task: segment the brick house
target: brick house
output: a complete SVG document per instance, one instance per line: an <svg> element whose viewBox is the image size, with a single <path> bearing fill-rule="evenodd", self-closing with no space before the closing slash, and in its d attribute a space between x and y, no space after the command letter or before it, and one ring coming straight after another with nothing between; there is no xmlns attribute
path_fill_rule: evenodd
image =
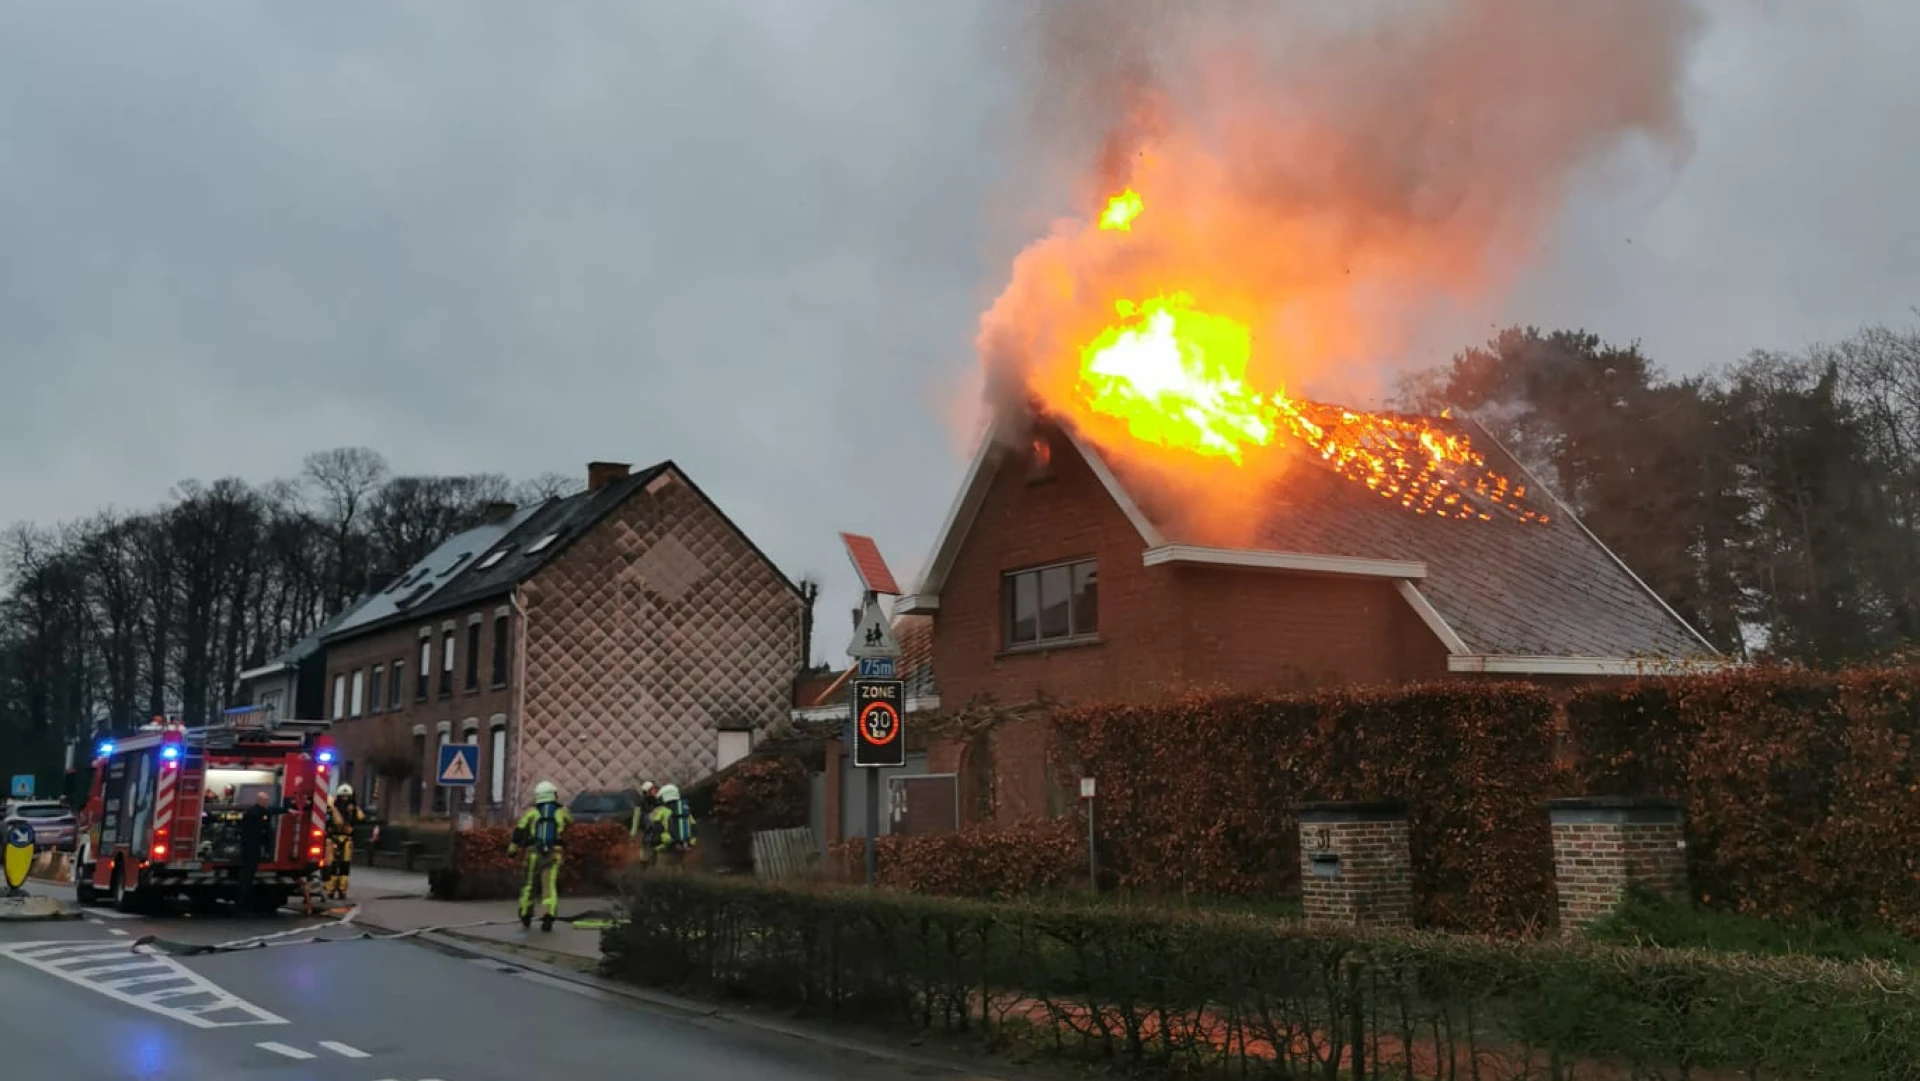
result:
<svg viewBox="0 0 1920 1081"><path fill-rule="evenodd" d="M947 714L982 701L1006 708L1033 702L1152 698L1194 687L1282 693L1346 684L1397 685L1451 678L1519 678L1557 685L1724 664L1708 643L1560 505L1548 499L1538 520L1500 512L1465 520L1417 513L1309 458L1294 464L1274 491L1247 493L1257 509L1244 548L1203 545L1152 477L1109 460L1073 431L1042 422L1023 432L1002 424L983 441L914 594L898 600L894 625L913 678L932 690L931 708ZM1049 767L1050 733L1043 719L1031 714L992 726L979 750L908 725L909 766L886 772L884 832L914 831L989 813L1002 822L1058 814L1072 802ZM793 714L828 741L821 779L821 839L829 843L860 834L864 798L833 732L848 708L825 687ZM1469 422L1427 419L1473 440L1489 471L1520 479L1526 471L1487 434Z"/></svg>
<svg viewBox="0 0 1920 1081"><path fill-rule="evenodd" d="M1713 647L1530 478L1542 516L1527 522L1503 512L1463 521L1411 511L1311 458L1299 461L1271 491L1246 493L1256 511L1251 544L1233 549L1200 544L1146 474L1109 461L1076 433L1042 422L1021 441L1004 425L983 442L914 595L903 599L895 611L932 618L932 664L948 706L988 697L1003 703L1152 696L1200 684L1260 692L1351 683L1389 685L1482 674L1565 682L1721 663ZM1524 468L1470 421L1427 420L1471 439L1492 472L1525 479Z"/></svg>
<svg viewBox="0 0 1920 1081"><path fill-rule="evenodd" d="M509 815L544 778L571 792L630 787L642 779L687 783L747 754L757 734L786 717L803 660L807 602L799 590L674 463L668 462L635 473L622 463L591 463L586 491L531 507L496 504L482 524L447 541L385 589L364 601L325 636L327 716L335 721L346 776L370 791L396 757L412 766L401 790L381 793L389 813L444 814L446 791L431 782L440 744L463 740L480 746L480 782L464 795L465 809L492 820Z"/></svg>

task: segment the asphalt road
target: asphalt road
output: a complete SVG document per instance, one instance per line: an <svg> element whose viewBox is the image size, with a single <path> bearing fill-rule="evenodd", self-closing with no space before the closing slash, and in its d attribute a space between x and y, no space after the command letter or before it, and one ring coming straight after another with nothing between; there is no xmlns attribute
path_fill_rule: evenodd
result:
<svg viewBox="0 0 1920 1081"><path fill-rule="evenodd" d="M150 932L174 941L207 943L305 927L317 922L290 918L125 920L100 917L41 923L0 923L0 1076L23 1081L122 1081L166 1078L199 1081L833 1081L887 1081L965 1076L889 1062L723 1021L640 1007L625 999L491 961L455 956L410 941L324 940L327 932L293 936L293 945L184 957L133 951L133 941Z"/></svg>

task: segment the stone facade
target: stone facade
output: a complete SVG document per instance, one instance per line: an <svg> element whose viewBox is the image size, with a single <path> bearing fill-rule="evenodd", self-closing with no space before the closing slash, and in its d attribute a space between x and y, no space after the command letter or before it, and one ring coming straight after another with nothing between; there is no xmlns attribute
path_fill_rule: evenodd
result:
<svg viewBox="0 0 1920 1081"><path fill-rule="evenodd" d="M1641 885L1669 895L1683 894L1688 890L1683 810L1670 800L1605 797L1552 800L1548 805L1555 864L1559 922L1563 931L1572 932L1616 910L1631 885Z"/></svg>
<svg viewBox="0 0 1920 1081"><path fill-rule="evenodd" d="M678 469L667 469L559 555L526 583L526 649L521 718L513 744L515 800L525 800L536 780L549 779L566 791L633 786L641 782L689 784L718 769L724 746L752 739L787 717L803 654L805 599L771 562Z"/></svg>
<svg viewBox="0 0 1920 1081"><path fill-rule="evenodd" d="M1300 830L1302 890L1308 922L1326 926L1409 928L1414 920L1408 819L1404 806L1392 803L1349 802L1308 804L1295 808Z"/></svg>

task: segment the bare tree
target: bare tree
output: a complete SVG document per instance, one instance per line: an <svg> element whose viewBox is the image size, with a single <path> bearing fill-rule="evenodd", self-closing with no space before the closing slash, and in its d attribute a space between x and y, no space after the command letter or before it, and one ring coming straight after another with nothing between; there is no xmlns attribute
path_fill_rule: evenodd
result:
<svg viewBox="0 0 1920 1081"><path fill-rule="evenodd" d="M344 447L313 453L304 460L303 475L319 495L320 513L333 542L327 607L335 611L367 587L366 577L355 564L354 549L361 512L388 474L387 463L378 453L366 447Z"/></svg>
<svg viewBox="0 0 1920 1081"><path fill-rule="evenodd" d="M515 485L512 491L513 501L523 505L537 504L551 498L571 496L583 490L586 483L580 477L554 472L547 472Z"/></svg>

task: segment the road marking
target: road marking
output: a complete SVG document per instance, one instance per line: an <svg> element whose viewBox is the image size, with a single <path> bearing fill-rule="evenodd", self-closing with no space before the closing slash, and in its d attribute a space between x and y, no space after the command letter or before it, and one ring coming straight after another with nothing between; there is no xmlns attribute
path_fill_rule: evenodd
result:
<svg viewBox="0 0 1920 1081"><path fill-rule="evenodd" d="M350 1058L365 1058L370 1057L369 1053L357 1049L346 1044L334 1041L320 1041L319 1046L342 1056Z"/></svg>
<svg viewBox="0 0 1920 1081"><path fill-rule="evenodd" d="M201 1029L254 1025L284 1025L289 1021L235 996L164 954L136 953L125 943L114 941L45 941L0 946L0 956L124 1003Z"/></svg>
<svg viewBox="0 0 1920 1081"><path fill-rule="evenodd" d="M116 928L106 928L107 933L114 936L123 937L128 937L130 932Z"/></svg>
<svg viewBox="0 0 1920 1081"><path fill-rule="evenodd" d="M304 1050L276 1042L261 1042L256 1044L257 1047L295 1060L306 1060L315 1058L316 1056Z"/></svg>

